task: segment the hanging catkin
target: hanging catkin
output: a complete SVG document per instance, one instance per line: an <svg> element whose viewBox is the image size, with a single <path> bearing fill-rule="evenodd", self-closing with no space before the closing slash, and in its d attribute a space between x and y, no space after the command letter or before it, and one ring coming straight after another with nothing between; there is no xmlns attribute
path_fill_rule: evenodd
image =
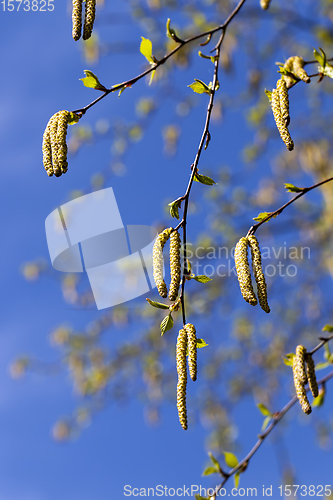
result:
<svg viewBox="0 0 333 500"><path fill-rule="evenodd" d="M267 10L269 8L271 0L260 0L260 5L263 10Z"/></svg>
<svg viewBox="0 0 333 500"><path fill-rule="evenodd" d="M310 414L312 410L310 404L308 400L303 381L300 379L299 368L299 359L297 359L297 353L293 358L293 372L294 384L296 392L297 397L304 413L309 414ZM300 347L304 347L302 346L297 346Z"/></svg>
<svg viewBox="0 0 333 500"><path fill-rule="evenodd" d="M85 5L85 15L83 31L83 40L86 40L90 38L92 33L94 23L95 19L96 1L97 0L86 0Z"/></svg>
<svg viewBox="0 0 333 500"><path fill-rule="evenodd" d="M281 114L286 126L287 127L288 127L290 122L289 109L289 100L288 91L286 83L286 81L282 79L279 79L277 83L277 90L279 95Z"/></svg>
<svg viewBox="0 0 333 500"><path fill-rule="evenodd" d="M185 332L186 330L187 335L188 357L188 363L190 376L193 381L196 381L197 377L197 345L196 330L193 324L188 323L184 327Z"/></svg>
<svg viewBox="0 0 333 500"><path fill-rule="evenodd" d="M72 9L72 35L74 40L79 40L81 36L82 22L82 0L73 0Z"/></svg>
<svg viewBox="0 0 333 500"><path fill-rule="evenodd" d="M177 405L179 420L184 430L188 429L187 428L187 420L186 397L187 373L186 359L187 343L187 334L185 330L181 329L178 336L177 340L176 349L176 362L178 379L177 386Z"/></svg>
<svg viewBox="0 0 333 500"><path fill-rule="evenodd" d="M163 268L164 270L163 261L163 249L165 244L169 239L172 228L166 229L157 237L153 247L153 274L156 286L159 293L163 298L166 298L168 293L167 291L167 287L164 281L163 276Z"/></svg>
<svg viewBox="0 0 333 500"><path fill-rule="evenodd" d="M66 140L68 124L71 114L69 111L63 110L58 112L50 118L43 135L43 142L42 146L44 167L48 175L50 176L54 175L58 177L67 172L68 167L67 156L67 147Z"/></svg>
<svg viewBox="0 0 333 500"><path fill-rule="evenodd" d="M178 231L173 231L170 236L170 269L171 279L169 293L169 300L174 301L177 297L181 279L181 274L180 251L180 237Z"/></svg>
<svg viewBox="0 0 333 500"><path fill-rule="evenodd" d="M257 299L254 292L252 284L251 275L248 259L248 242L247 238L243 237L239 241L236 246L234 255L237 274L238 279L240 288L242 295L246 302L247 302L254 306L257 304Z"/></svg>
<svg viewBox="0 0 333 500"><path fill-rule="evenodd" d="M306 363L306 370L309 387L314 398L318 397L318 386L315 371L315 365L311 354L307 353L305 357Z"/></svg>
<svg viewBox="0 0 333 500"><path fill-rule="evenodd" d="M298 376L301 383L304 385L308 382L306 373L305 362L306 349L303 345L298 345L296 349L296 351L295 360L298 372Z"/></svg>
<svg viewBox="0 0 333 500"><path fill-rule="evenodd" d="M266 313L270 313L270 309L267 300L267 287L262 267L261 260L261 254L259 244L257 238L253 235L248 236L248 240L251 250L252 262L252 266L255 279L257 286L257 290L259 303L261 307Z"/></svg>
<svg viewBox="0 0 333 500"><path fill-rule="evenodd" d="M280 97L279 93L277 89L273 89L271 96L271 106L273 113L274 119L281 137L287 148L291 152L294 148L294 144L289 133L288 129L282 116L280 101Z"/></svg>

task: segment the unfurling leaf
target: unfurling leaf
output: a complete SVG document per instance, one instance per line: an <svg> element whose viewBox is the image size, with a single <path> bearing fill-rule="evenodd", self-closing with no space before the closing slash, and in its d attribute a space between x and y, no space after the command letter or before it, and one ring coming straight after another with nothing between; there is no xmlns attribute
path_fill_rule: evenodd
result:
<svg viewBox="0 0 333 500"><path fill-rule="evenodd" d="M240 476L240 472L237 472L234 476L234 480L235 488L238 489Z"/></svg>
<svg viewBox="0 0 333 500"><path fill-rule="evenodd" d="M149 84L150 86L152 82L155 74L156 72L156 70L152 70L154 71L151 71L150 76Z"/></svg>
<svg viewBox="0 0 333 500"><path fill-rule="evenodd" d="M97 90L105 91L107 90L99 81L97 77L94 73L89 70L84 70L86 77L80 79L86 87L91 88L93 88Z"/></svg>
<svg viewBox="0 0 333 500"><path fill-rule="evenodd" d="M236 456L232 453L228 452L223 452L225 456L225 461L228 466L233 469L234 468L238 465L238 460Z"/></svg>
<svg viewBox="0 0 333 500"><path fill-rule="evenodd" d="M170 206L170 215L175 218L179 220L179 208L181 208L181 201L183 200L176 200L168 204L169 208Z"/></svg>
<svg viewBox="0 0 333 500"><path fill-rule="evenodd" d="M220 470L220 465L218 461L213 455L211 452L208 452L208 454L210 458L212 463L213 463L214 467L216 470Z"/></svg>
<svg viewBox="0 0 333 500"><path fill-rule="evenodd" d="M294 353L290 353L286 354L283 358L283 362L284 360L285 365L290 366L294 365L293 364L293 359L295 355Z"/></svg>
<svg viewBox="0 0 333 500"><path fill-rule="evenodd" d="M165 332L166 332L172 328L174 324L173 319L170 312L170 314L163 319L160 326L161 331L161 335L163 336Z"/></svg>
<svg viewBox="0 0 333 500"><path fill-rule="evenodd" d="M176 34L175 30L171 29L170 26L170 22L171 22L169 18L167 19L166 28L166 34L168 37L173 39L174 41L179 43L183 43L183 39L182 41Z"/></svg>
<svg viewBox="0 0 333 500"><path fill-rule="evenodd" d="M285 188L287 191L288 192L300 192L304 191L304 188L300 188L289 183L284 183Z"/></svg>
<svg viewBox="0 0 333 500"><path fill-rule="evenodd" d="M325 68L326 64L326 59L327 61L326 55L322 48L319 47L321 54L315 49L314 48L313 53L315 58L323 69Z"/></svg>
<svg viewBox="0 0 333 500"><path fill-rule="evenodd" d="M193 91L200 94L207 93L207 94L211 94L211 89L202 81L198 79L193 79L195 80L192 84L188 85Z"/></svg>
<svg viewBox="0 0 333 500"><path fill-rule="evenodd" d="M257 406L261 413L265 416L270 416L271 418L272 414L271 413L265 405L261 403L258 403Z"/></svg>
<svg viewBox="0 0 333 500"><path fill-rule="evenodd" d="M68 121L68 125L73 125L77 123L79 121L80 117L80 116L75 113L71 112L69 114Z"/></svg>
<svg viewBox="0 0 333 500"><path fill-rule="evenodd" d="M213 185L217 183L211 178L207 176L202 175L198 173L196 173L194 177L194 180L197 182L199 182L206 185Z"/></svg>
<svg viewBox="0 0 333 500"><path fill-rule="evenodd" d="M197 494L195 496L195 500L209 500L209 498L207 497L202 497L201 495Z"/></svg>
<svg viewBox="0 0 333 500"><path fill-rule="evenodd" d="M151 306L162 309L169 309L169 306L165 304L153 301L148 298L146 298L146 299Z"/></svg>
<svg viewBox="0 0 333 500"><path fill-rule="evenodd" d="M262 432L265 431L265 430L267 427L272 418L271 416L268 416L264 419L263 424L261 430Z"/></svg>
<svg viewBox="0 0 333 500"><path fill-rule="evenodd" d="M198 282L201 283L206 283L212 280L212 279L204 275L199 275L192 278L193 279Z"/></svg>
<svg viewBox="0 0 333 500"><path fill-rule="evenodd" d="M208 345L203 339L197 338L196 340L196 344L198 349L201 348L208 346Z"/></svg>
<svg viewBox="0 0 333 500"><path fill-rule="evenodd" d="M207 131L206 139L204 148L205 150L207 149L211 139L211 135L209 131Z"/></svg>
<svg viewBox="0 0 333 500"><path fill-rule="evenodd" d="M151 64L155 64L155 61L152 54L152 43L150 40L143 37L141 37L142 39L140 46L140 51Z"/></svg>
<svg viewBox="0 0 333 500"><path fill-rule="evenodd" d="M312 406L321 407L324 403L326 390L324 385L320 388L318 396L315 398L312 404Z"/></svg>
<svg viewBox="0 0 333 500"><path fill-rule="evenodd" d="M265 88L265 93L267 97L270 102L272 101L272 91L270 91L266 89Z"/></svg>

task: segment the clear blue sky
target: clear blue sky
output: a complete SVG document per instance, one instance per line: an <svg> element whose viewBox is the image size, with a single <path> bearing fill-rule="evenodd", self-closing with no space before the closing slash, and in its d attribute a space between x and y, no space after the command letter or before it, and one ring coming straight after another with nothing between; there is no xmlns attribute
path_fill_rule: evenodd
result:
<svg viewBox="0 0 333 500"><path fill-rule="evenodd" d="M122 407L112 405L96 417L93 423L76 441L60 444L53 441L49 430L60 415L69 413L76 405L66 373L58 377L30 376L19 384L10 378L7 368L14 357L25 351L52 362L55 354L49 343L49 333L60 319L84 326L88 312L70 310L63 303L59 287L54 281L27 283L20 274L21 264L39 256L48 257L44 228L45 218L54 208L68 199L68 192L74 189L86 189L92 172L108 164L109 145L95 144L88 146L70 161L68 174L60 179L48 178L43 169L41 154L41 138L49 116L61 109L77 109L94 98L94 91L85 88L79 80L87 66L82 57L79 46L71 37L71 21L66 10L66 2L55 0L54 12L0 12L1 74L0 112L1 162L0 198L2 205L1 271L0 366L0 500L103 500L123 498L124 484L136 487L154 487L158 484L176 487L200 483L208 488L215 480L200 478L207 460L204 445L205 432L199 425L184 434L177 421L174 409L168 406L164 409L162 424L154 430L145 425L141 404L135 400ZM171 175L165 176L165 162L161 160L162 140L149 143L148 138L136 146L128 161L130 167L125 177L114 176L111 180L125 224L151 224L163 216L161 200L180 195ZM333 484L332 455L311 445L311 457L307 457L307 440L314 440L313 430L292 410L294 421L287 433L291 461L297 462L297 477L299 484ZM268 441L250 464L249 472L242 477L241 487L258 487L274 485L275 491L273 498L278 498L279 474L273 448ZM135 75L145 66L138 51L124 58L116 55L98 68L99 79L107 86L123 81ZM105 106L95 107L87 117L87 123L93 124L102 116L113 113L130 120L133 115L135 99L141 94L149 95L149 88L142 82L121 97L111 96ZM262 419L252 401L244 401L236 416L242 443L241 457L254 444ZM180 164L191 165L202 128L202 120L194 121L192 129L183 132L183 141L188 144L171 167L180 185L185 187L189 172L178 169ZM224 141L231 148L223 152L225 160L234 163L235 170L241 169L240 159L234 156L235 136L238 129L238 118L231 115L228 125L221 128ZM109 40L115 41L121 36L139 44L141 35L148 36L140 27L123 36L127 26L113 25L111 36L104 25L100 28L101 37L107 34ZM323 411L332 414L333 401L329 391L330 400ZM113 11L127 9L126 2L119 6L114 3ZM203 116L205 105L195 110L195 116ZM206 73L209 82L208 67L199 62L201 70ZM217 154L216 148L208 157L212 164ZM184 87L191 82L183 80Z"/></svg>

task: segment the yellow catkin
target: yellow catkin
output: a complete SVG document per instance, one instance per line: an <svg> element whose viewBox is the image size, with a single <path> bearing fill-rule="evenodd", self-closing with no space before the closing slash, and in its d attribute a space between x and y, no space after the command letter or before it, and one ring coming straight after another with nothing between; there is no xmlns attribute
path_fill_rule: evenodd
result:
<svg viewBox="0 0 333 500"><path fill-rule="evenodd" d="M309 402L307 396L304 386L304 385L300 379L299 374L299 367L297 359L297 356L294 356L293 361L293 370L294 384L296 392L297 397L304 413L309 414L310 414L312 410Z"/></svg>
<svg viewBox="0 0 333 500"><path fill-rule="evenodd" d="M184 326L184 330L185 330L187 334L188 356L188 363L190 376L193 381L196 381L197 377L197 345L196 330L193 324L188 323Z"/></svg>
<svg viewBox="0 0 333 500"><path fill-rule="evenodd" d="M274 119L281 137L287 148L291 152L294 148L294 144L292 140L287 127L282 117L279 92L275 89L273 89L271 97L271 105L273 113Z"/></svg>
<svg viewBox="0 0 333 500"><path fill-rule="evenodd" d="M96 1L97 0L86 0L85 5L85 15L83 31L83 39L86 40L90 38L92 33L94 23L95 19Z"/></svg>
<svg viewBox="0 0 333 500"><path fill-rule="evenodd" d="M72 9L72 35L74 40L79 40L81 36L82 22L82 0L73 0Z"/></svg>
<svg viewBox="0 0 333 500"><path fill-rule="evenodd" d="M185 330L181 329L178 336L177 340L176 349L176 362L178 379L177 386L177 405L179 420L184 430L188 429L187 428L187 420L186 397L187 373L186 359L187 343L187 334Z"/></svg>
<svg viewBox="0 0 333 500"><path fill-rule="evenodd" d="M267 10L269 8L271 0L260 0L260 5L263 10Z"/></svg>
<svg viewBox="0 0 333 500"><path fill-rule="evenodd" d="M248 240L251 250L252 262L252 266L255 279L257 286L257 290L259 302L261 308L267 313L271 312L267 301L267 287L262 267L261 260L261 254L259 244L257 239L254 235L248 236Z"/></svg>
<svg viewBox="0 0 333 500"><path fill-rule="evenodd" d="M305 364L306 349L303 345L298 345L296 349L295 361L296 363L300 381L304 386L307 382L307 378Z"/></svg>
<svg viewBox="0 0 333 500"><path fill-rule="evenodd" d="M171 279L169 293L169 300L174 301L177 297L181 279L181 274L180 251L180 237L178 231L173 231L170 236L170 269Z"/></svg>
<svg viewBox="0 0 333 500"><path fill-rule="evenodd" d="M311 354L307 353L305 358L306 360L306 368L307 378L309 383L309 387L314 398L318 396L319 391L318 390L318 386L315 371L315 365Z"/></svg>
<svg viewBox="0 0 333 500"><path fill-rule="evenodd" d="M163 276L163 268L164 270L163 261L163 249L165 244L169 239L172 228L166 229L157 237L153 247L153 274L156 286L159 293L163 298L166 298L168 293L167 291L167 287L164 281Z"/></svg>
<svg viewBox="0 0 333 500"><path fill-rule="evenodd" d="M286 81L282 79L279 79L276 87L279 94L280 104L281 114L286 126L287 127L288 127L290 122L289 107L289 100L288 91L286 83Z"/></svg>
<svg viewBox="0 0 333 500"><path fill-rule="evenodd" d="M244 237L240 239L235 248L235 253L234 255L237 274L238 279L240 288L242 295L246 302L247 302L254 306L257 304L257 299L254 292L252 284L251 275L248 259L248 239Z"/></svg>
<svg viewBox="0 0 333 500"><path fill-rule="evenodd" d="M305 83L309 83L311 82L310 78L304 69L304 60L300 57L297 56L293 57L293 74L299 79L305 82Z"/></svg>
<svg viewBox="0 0 333 500"><path fill-rule="evenodd" d="M63 110L53 115L50 119L43 135L43 142L42 146L44 167L48 175L50 176L54 175L58 177L67 172L68 167L67 158L67 147L66 140L68 123L70 116L70 112Z"/></svg>

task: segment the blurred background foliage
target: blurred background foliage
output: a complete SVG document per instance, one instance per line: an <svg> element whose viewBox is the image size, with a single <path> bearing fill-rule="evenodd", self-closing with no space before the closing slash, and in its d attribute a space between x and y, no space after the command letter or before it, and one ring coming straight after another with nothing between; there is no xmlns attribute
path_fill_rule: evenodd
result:
<svg viewBox="0 0 333 500"><path fill-rule="evenodd" d="M298 186L308 186L333 175L332 145L333 119L331 112L332 81L326 77L319 83L315 77L308 86L301 82L290 90L291 135L295 143L295 151L288 152L279 137L264 89L273 89L279 77L276 64L295 54L313 62L313 47L322 47L329 57L333 57L333 1L272 0L269 11L260 10L259 0L247 2L228 28L221 52L220 85L213 110L212 140L199 165L200 173L211 175L218 185L197 187L191 194L188 227L193 254L190 260L195 274L207 274L213 278L207 285L190 281L186 288L187 320L196 326L198 336L209 344L198 352L199 373L197 383L189 388L188 400L189 426L199 425L206 429L207 447L218 455L222 450L237 451L246 429L238 429L233 416L240 402L263 403L273 412L279 410L294 393L291 370L283 362L283 356L301 343L310 350L316 345L323 326L332 321L333 235L333 184L328 184L306 195L278 217L261 226L256 235L265 253L263 263L276 273L267 272L268 294L271 311L270 315L243 302L234 271L232 251L239 238L245 235L259 212L274 210L294 196L284 190L283 182L290 182ZM162 405L172 405L177 419L176 397L175 341L181 322L181 312L175 313L175 327L161 338L159 325L164 315L162 311L152 308L143 298L94 314L95 318L83 328L63 323L60 317L49 338L55 353L51 363L36 359L32 352L20 357L10 366L13 377L22 378L32 370L55 377L62 369L67 371L77 403L76 411L55 423L52 434L56 440L66 440L78 435L106 405L135 398L141 401L147 425L159 425ZM154 224L161 230L177 223L169 214L167 204L184 193L204 122L208 96L195 94L185 86L198 77L208 84L213 73L212 62L198 57L198 49L208 55L217 40L214 36L209 44L201 48L197 42L187 45L157 71L152 86L142 82L125 91L119 99L133 99L132 116L116 116L107 107L106 100L98 107L99 119L92 121L88 112L78 125L71 127L68 139L69 161L86 148L97 150L106 143L109 153L101 170L91 169L91 182L86 188L69 193L68 199L109 186L115 176L131 179L127 159L141 141L145 145L143 163L169 162L158 182L169 182L172 187L169 199L160 199L152 211L164 210ZM113 14L112 1L99 1L93 38L79 44L86 66L99 76L99 68L107 68L115 55L125 58L139 51L139 40L130 34L133 26L153 42L153 53L158 58L176 46L164 33L168 16L177 34L183 39L218 25L229 15L236 3L226 0L132 0L129 14ZM60 285L65 303L74 307L95 310L95 303L85 278L80 275L58 273L42 258L21 266L25 279L33 281L53 278ZM326 411L325 404L311 417L305 417L297 410L297 419L310 418L316 432L315 444L326 450L332 446L333 414ZM285 459L281 465L281 475L291 483L295 468ZM131 66L124 79L133 77L147 66L142 57L142 67ZM122 27L123 36L116 40L112 37L114 25ZM145 170L141 181L154 183L157 179ZM315 363L323 362L324 353L323 349L315 355ZM317 63L306 66L309 74L317 73ZM218 276L217 267L225 264L226 276ZM296 276L288 276L287 268L296 265ZM279 447L286 426L279 426ZM110 71L109 82L101 81L108 86L116 84ZM153 300L159 300L156 290L148 295ZM96 95L87 90L87 103Z"/></svg>

